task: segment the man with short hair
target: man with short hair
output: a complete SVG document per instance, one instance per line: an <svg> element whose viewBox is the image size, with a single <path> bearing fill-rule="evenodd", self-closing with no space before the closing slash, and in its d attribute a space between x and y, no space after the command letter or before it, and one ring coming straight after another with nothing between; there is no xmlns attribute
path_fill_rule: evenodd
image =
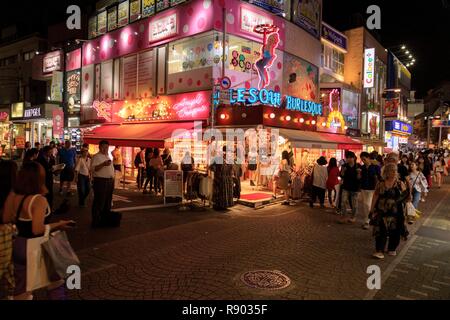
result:
<svg viewBox="0 0 450 320"><path fill-rule="evenodd" d="M341 176L343 180L342 189L342 218L341 223L348 223L352 224L356 222L356 215L358 211L358 198L360 191L361 170L361 166L356 163L356 155L352 152L348 152L346 155L346 163L342 166L341 171ZM347 208L351 206L351 217L346 221Z"/></svg>
<svg viewBox="0 0 450 320"><path fill-rule="evenodd" d="M361 168L361 195L362 211L364 216L366 220L363 226L363 230L368 230L370 221L369 216L373 198L375 191L381 172L380 167L374 164L371 156L366 152L362 152L360 156L361 160L363 164Z"/></svg>
<svg viewBox="0 0 450 320"><path fill-rule="evenodd" d="M59 150L59 163L66 165L60 175L60 189L59 191L62 196L64 193L64 184L67 188L66 194L70 196L71 194L70 189L71 191L71 184L74 180L74 172L77 154L75 148L72 148L72 144L71 141L67 140L64 147Z"/></svg>
<svg viewBox="0 0 450 320"><path fill-rule="evenodd" d="M50 207L51 209L53 206L53 166L55 165L55 161L53 157L53 149L49 146L45 146L42 150L42 154L38 157L37 162L39 162L43 167L45 171L45 183L46 187L48 190L46 197Z"/></svg>
<svg viewBox="0 0 450 320"><path fill-rule="evenodd" d="M93 184L94 198L92 208L92 222L91 227L96 228L101 227L105 217L110 213L114 188L114 169L113 164L108 154L109 142L103 139L99 144L99 152L92 157L91 166L91 170L93 178Z"/></svg>

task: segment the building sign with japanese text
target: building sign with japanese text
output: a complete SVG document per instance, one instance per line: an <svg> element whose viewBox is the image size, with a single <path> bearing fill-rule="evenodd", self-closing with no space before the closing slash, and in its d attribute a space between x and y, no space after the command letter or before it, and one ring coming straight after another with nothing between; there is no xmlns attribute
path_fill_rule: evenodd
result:
<svg viewBox="0 0 450 320"><path fill-rule="evenodd" d="M178 21L177 12L159 19L153 20L150 22L149 39L150 42L154 42L178 35Z"/></svg>

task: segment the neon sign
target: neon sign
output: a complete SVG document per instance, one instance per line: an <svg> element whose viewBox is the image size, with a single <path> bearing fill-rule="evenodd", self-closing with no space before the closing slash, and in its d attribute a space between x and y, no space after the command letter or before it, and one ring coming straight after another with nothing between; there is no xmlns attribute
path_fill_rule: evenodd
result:
<svg viewBox="0 0 450 320"><path fill-rule="evenodd" d="M345 120L341 112L338 111L334 111L329 114L327 122L327 128L331 128L333 126L338 128L345 129L346 124L345 121Z"/></svg>
<svg viewBox="0 0 450 320"><path fill-rule="evenodd" d="M204 95L199 93L192 99L184 98L179 102L173 105L173 108L177 114L178 117L182 119L187 118L193 118L208 112L208 108L209 104Z"/></svg>
<svg viewBox="0 0 450 320"><path fill-rule="evenodd" d="M111 108L111 104L108 103L104 101L94 101L92 107L96 110L98 118L102 118L109 122L111 121L111 115L110 117Z"/></svg>
<svg viewBox="0 0 450 320"><path fill-rule="evenodd" d="M269 70L272 66L277 57L275 51L280 41L280 37L278 32L279 28L275 26L268 24L262 24L254 27L254 32L259 34L263 34L263 44L261 48L261 58L255 62L255 66L257 70L259 78L259 83L258 85L259 89L263 89L267 87L270 83L270 77Z"/></svg>
<svg viewBox="0 0 450 320"><path fill-rule="evenodd" d="M289 96L286 96L286 109L289 110L299 111L305 113L309 113L313 115L313 116L317 115L321 116L323 114L323 110L322 105L311 101L307 101L302 99Z"/></svg>
<svg viewBox="0 0 450 320"><path fill-rule="evenodd" d="M259 103L267 105L271 105L275 107L281 107L281 95L280 93L265 89L259 90L255 88L250 88L247 92L247 90L243 88L229 90L230 100L231 105L238 103L250 104L254 104Z"/></svg>

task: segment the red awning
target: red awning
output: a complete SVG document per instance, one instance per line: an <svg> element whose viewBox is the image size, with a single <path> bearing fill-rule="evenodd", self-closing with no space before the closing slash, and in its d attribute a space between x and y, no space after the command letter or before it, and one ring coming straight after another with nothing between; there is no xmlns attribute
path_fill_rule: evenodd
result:
<svg viewBox="0 0 450 320"><path fill-rule="evenodd" d="M293 147L301 148L324 149L349 150L362 150L362 143L359 141L343 135L326 133L318 132L306 131L287 129L279 129L280 135L285 137L289 139Z"/></svg>
<svg viewBox="0 0 450 320"><path fill-rule="evenodd" d="M361 150L363 149L363 145L360 141L344 135L325 133L320 133L321 137L327 140L338 144L338 148L336 149L343 150Z"/></svg>
<svg viewBox="0 0 450 320"><path fill-rule="evenodd" d="M102 140L107 140L110 144L115 146L138 147L149 147L164 148L164 141L172 137L176 130L191 130L195 127L193 122L178 122L176 123L144 123L104 125L96 128L91 131L84 134L84 143L97 144Z"/></svg>

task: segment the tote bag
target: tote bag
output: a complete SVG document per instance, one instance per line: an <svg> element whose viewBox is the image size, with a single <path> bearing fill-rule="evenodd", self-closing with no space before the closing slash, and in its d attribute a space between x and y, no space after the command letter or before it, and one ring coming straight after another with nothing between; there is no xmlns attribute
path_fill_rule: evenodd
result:
<svg viewBox="0 0 450 320"><path fill-rule="evenodd" d="M47 241L42 244L44 251L48 269L49 275L57 274L62 280L68 277L67 270L69 266L75 265L79 266L80 264L79 259L71 246L69 241L65 232L54 232Z"/></svg>
<svg viewBox="0 0 450 320"><path fill-rule="evenodd" d="M27 292L29 292L42 288L46 287L51 284L48 274L48 270L42 248L42 244L48 241L49 237L50 228L47 224L45 227L45 232L44 236L30 239L27 239L26 244L26 277L26 288Z"/></svg>

